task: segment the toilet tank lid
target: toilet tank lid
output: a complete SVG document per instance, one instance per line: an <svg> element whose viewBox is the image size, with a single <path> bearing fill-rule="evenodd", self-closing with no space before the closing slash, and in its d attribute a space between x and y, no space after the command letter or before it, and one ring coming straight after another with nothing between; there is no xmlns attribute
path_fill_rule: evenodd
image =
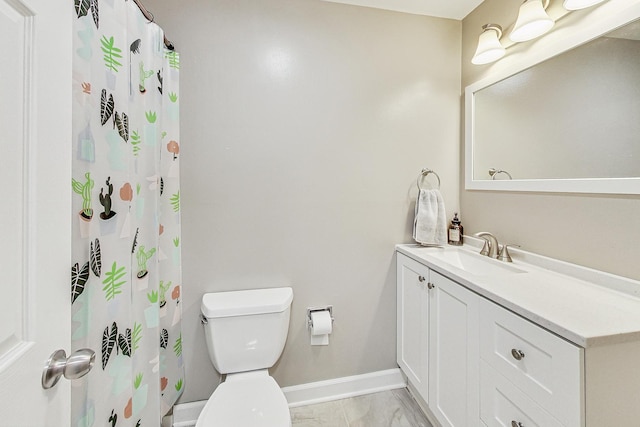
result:
<svg viewBox="0 0 640 427"><path fill-rule="evenodd" d="M213 293L208 293L203 295L201 307L202 314L207 318L228 317L282 312L289 308L293 298L293 293L292 288L288 287L276 288L236 291Z"/></svg>

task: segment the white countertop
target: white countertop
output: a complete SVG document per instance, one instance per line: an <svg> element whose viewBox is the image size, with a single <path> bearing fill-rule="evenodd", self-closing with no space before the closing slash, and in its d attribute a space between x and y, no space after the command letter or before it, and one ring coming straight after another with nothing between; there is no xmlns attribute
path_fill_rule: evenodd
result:
<svg viewBox="0 0 640 427"><path fill-rule="evenodd" d="M514 261L510 265L526 271L518 274L474 275L428 254L436 251L461 250L477 254L479 248L466 244L462 247L424 247L414 244L401 244L396 246L396 250L457 282L480 295L508 309L583 348L640 340L640 282L516 250L510 250ZM498 263L503 261L489 260Z"/></svg>

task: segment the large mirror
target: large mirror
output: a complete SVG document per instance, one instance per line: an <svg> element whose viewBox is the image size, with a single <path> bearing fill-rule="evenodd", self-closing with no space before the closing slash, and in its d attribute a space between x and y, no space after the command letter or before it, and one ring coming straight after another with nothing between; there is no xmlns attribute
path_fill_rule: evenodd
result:
<svg viewBox="0 0 640 427"><path fill-rule="evenodd" d="M640 19L621 26L614 18L607 30L614 29L567 50L511 75L482 81L467 88L466 169L466 189L522 191L545 191L640 194Z"/></svg>

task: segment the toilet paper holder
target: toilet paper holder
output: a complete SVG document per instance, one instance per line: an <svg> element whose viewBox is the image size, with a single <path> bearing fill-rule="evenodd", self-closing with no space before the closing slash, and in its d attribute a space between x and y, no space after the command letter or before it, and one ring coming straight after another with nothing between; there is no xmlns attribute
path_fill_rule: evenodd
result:
<svg viewBox="0 0 640 427"><path fill-rule="evenodd" d="M321 307L317 307L307 308L307 325L310 330L313 327L312 322L311 314L314 312L325 311L329 311L330 318L332 323L334 322L333 311L333 306L329 305L330 306Z"/></svg>

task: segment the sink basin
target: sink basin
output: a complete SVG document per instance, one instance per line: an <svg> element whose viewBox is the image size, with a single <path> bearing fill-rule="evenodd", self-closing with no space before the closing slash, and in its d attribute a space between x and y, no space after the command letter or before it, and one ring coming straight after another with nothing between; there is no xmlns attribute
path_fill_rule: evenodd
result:
<svg viewBox="0 0 640 427"><path fill-rule="evenodd" d="M428 255L444 262L452 266L478 276L497 275L525 273L526 271L516 267L512 264L501 261L477 254L458 249L449 248L445 249L438 249L434 248L429 250Z"/></svg>

